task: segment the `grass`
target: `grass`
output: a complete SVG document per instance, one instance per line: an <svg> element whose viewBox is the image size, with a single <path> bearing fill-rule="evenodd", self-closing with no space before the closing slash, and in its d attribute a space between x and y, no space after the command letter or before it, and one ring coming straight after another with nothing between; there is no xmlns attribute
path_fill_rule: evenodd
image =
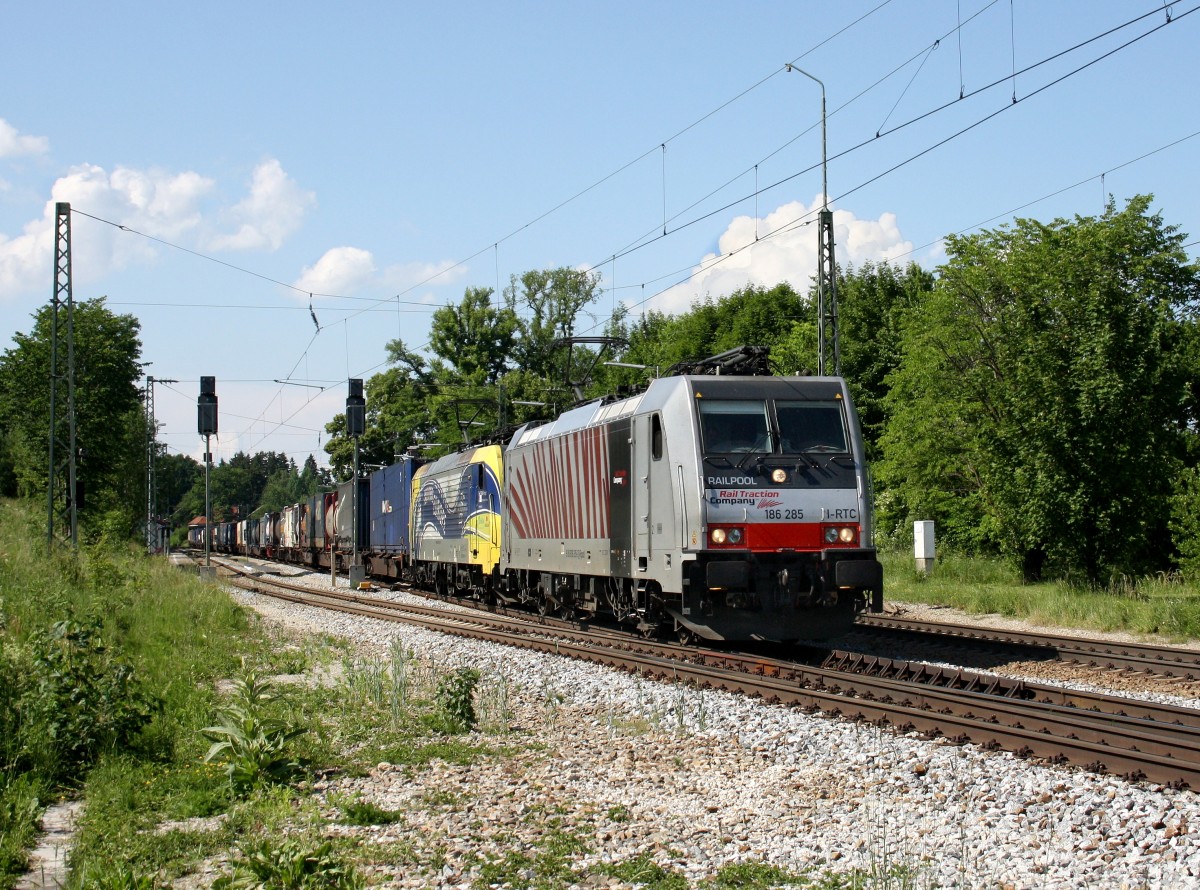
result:
<svg viewBox="0 0 1200 890"><path fill-rule="evenodd" d="M0 888L9 888L23 869L41 808L57 797L98 794L118 817L112 828L126 835L142 817L144 804L156 808L171 796L170 768L184 764L197 745L193 729L210 714L216 678L228 675L239 656L265 652L245 613L225 595L137 552L80 551L47 553L40 511L32 505L0 500L0 834ZM203 782L190 793L204 797Z"/></svg>
<svg viewBox="0 0 1200 890"><path fill-rule="evenodd" d="M885 601L922 603L947 606L978 614L996 614L1049 626L1160 635L1174 641L1200 640L1200 585L1179 576L1158 576L1136 579L1123 579L1103 589L1074 586L1060 580L1031 584L1023 583L1017 571L999 560L950 554L939 557L929 574L918 573L910 553L893 551L882 553Z"/></svg>

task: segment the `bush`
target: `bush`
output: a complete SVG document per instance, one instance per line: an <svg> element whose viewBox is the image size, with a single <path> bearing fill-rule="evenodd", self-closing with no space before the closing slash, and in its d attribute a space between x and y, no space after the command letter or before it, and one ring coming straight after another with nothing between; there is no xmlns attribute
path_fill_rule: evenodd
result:
<svg viewBox="0 0 1200 890"><path fill-rule="evenodd" d="M1200 576L1200 468L1187 468L1175 479L1175 489L1171 502L1171 513L1169 525L1178 553L1180 567L1191 577Z"/></svg>
<svg viewBox="0 0 1200 890"><path fill-rule="evenodd" d="M35 769L49 781L67 781L76 776L80 768L93 764L101 753L130 745L151 718L158 702L142 690L132 667L116 660L101 641L99 620L83 624L70 620L56 621L49 630L37 630L30 636L24 660L29 673L7 681L15 687L15 713L9 712L0 722L15 730L12 737L16 740L15 762L18 768Z"/></svg>
<svg viewBox="0 0 1200 890"><path fill-rule="evenodd" d="M473 700L474 692L481 678L480 671L470 668L461 668L439 681L435 696L439 714L446 728L454 732L464 732L472 730L477 725L477 717Z"/></svg>
<svg viewBox="0 0 1200 890"><path fill-rule="evenodd" d="M27 861L27 849L31 847L39 829L41 811L40 790L35 779L28 775L15 776L7 770L0 770L0 886L5 886L5 876L18 874L25 869Z"/></svg>

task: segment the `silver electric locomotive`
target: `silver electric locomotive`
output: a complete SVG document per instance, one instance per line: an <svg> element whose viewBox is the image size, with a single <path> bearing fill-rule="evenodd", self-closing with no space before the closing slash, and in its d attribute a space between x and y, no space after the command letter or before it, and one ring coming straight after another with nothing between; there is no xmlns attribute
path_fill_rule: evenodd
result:
<svg viewBox="0 0 1200 890"><path fill-rule="evenodd" d="M643 393L622 400L581 405L549 423L521 427L504 450L504 500L495 593L508 601L532 603L541 610L582 615L608 613L647 632L674 630L682 637L715 640L793 640L829 636L846 631L858 611L882 608L882 571L873 545L871 494L860 428L844 379L831 377L718 376L700 374L656 378Z"/></svg>

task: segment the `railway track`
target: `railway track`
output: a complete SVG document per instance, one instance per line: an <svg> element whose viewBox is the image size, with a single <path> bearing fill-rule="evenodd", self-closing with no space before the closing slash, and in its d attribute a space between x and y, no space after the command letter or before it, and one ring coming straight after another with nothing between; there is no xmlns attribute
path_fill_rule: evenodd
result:
<svg viewBox="0 0 1200 890"><path fill-rule="evenodd" d="M948 640L971 645L987 645L1003 652L1010 658L1032 660L1054 660L1136 673L1154 674L1188 680L1200 680L1200 651L1128 642L1118 642L1044 633L999 630L970 625L935 622L892 616L862 615L856 620L858 626L876 635L919 640Z"/></svg>
<svg viewBox="0 0 1200 890"><path fill-rule="evenodd" d="M1200 711L947 669L830 650L815 665L761 655L719 651L650 640L561 619L491 610L484 607L449 609L395 601L351 591L317 590L270 577L225 579L263 595L384 620L414 623L443 632L574 658L631 671L650 678L681 682L753 696L769 701L995 749L1178 787L1200 788Z"/></svg>

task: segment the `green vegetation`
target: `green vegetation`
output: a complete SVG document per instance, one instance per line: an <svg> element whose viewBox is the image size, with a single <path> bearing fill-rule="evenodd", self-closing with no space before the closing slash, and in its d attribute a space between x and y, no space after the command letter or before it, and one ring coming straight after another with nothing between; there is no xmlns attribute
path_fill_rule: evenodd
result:
<svg viewBox="0 0 1200 890"><path fill-rule="evenodd" d="M913 519L936 520L940 539L958 552L1004 559L1029 583L1046 579L1094 589L1174 570L1200 572L1200 447L1196 380L1200 379L1200 269L1183 248L1186 236L1153 212L1149 196L1137 196L1120 209L1112 201L1100 215L1040 222L1021 218L996 229L947 238L948 260L935 270L872 264L839 271L842 365L855 399L875 477L878 527L887 539L900 538ZM634 321L617 308L603 330L621 343L605 352L553 349L554 336L567 336L599 292L596 277L561 269L515 277L498 300L489 288L467 288L461 303L434 313L429 360L395 341L389 345L389 368L367 382L368 431L362 442L367 461L387 461L395 450L418 442L450 450L460 445L463 420L487 430L556 413L580 392L592 398L643 385L649 373L666 373L674 364L747 344L767 345L778 371L797 374L816 366L815 296L782 284L708 296L677 316L650 312ZM328 425L330 456L341 473L352 448L340 416ZM654 370L607 366L601 358ZM473 405L469 419L457 413L466 402Z"/></svg>
<svg viewBox="0 0 1200 890"><path fill-rule="evenodd" d="M1171 567L1169 520L1174 486L1195 452L1196 302L1200 294L1200 271L1183 249L1184 236L1150 211L1150 198L1138 196L1119 212L1111 201L1103 215L1048 222L1018 219L1010 226L947 239L948 260L931 292L905 315L899 365L888 378L887 423L877 477L883 495L880 528L913 519L936 519L946 542L968 552L1004 555L1031 581L1054 576L1102 586L1121 574L1140 575Z"/></svg>
<svg viewBox="0 0 1200 890"><path fill-rule="evenodd" d="M324 646L272 638L222 593L118 545L141 532L147 425L138 403L141 346L136 318L110 313L102 299L75 304L83 551L46 557L43 546L48 310L0 358L0 496L22 496L24 505L0 500L0 890L19 875L45 803L68 794L87 799L70 887L147 888L185 874L203 858L240 850L220 886L357 888L361 867L391 854L411 868L439 872L449 848L366 850L322 837L329 818L311 792L318 775L362 776L383 761L415 775L437 761L462 766L513 754L507 682L469 669L441 670L396 647L386 659L332 660ZM886 599L928 602L1059 625L1200 638L1200 325L1200 269L1181 246L1187 239L1139 197L1094 217L1013 224L947 240L947 262L934 271L872 264L840 272L843 371L854 392L875 474L878 535L885 548ZM563 268L515 276L501 295L477 287L433 315L428 358L393 340L387 369L369 380L361 461L377 464L416 442L456 448L464 427L494 428L553 415L576 400L645 384L645 372L596 364L605 357L665 372L671 365L745 344L768 345L781 373L815 367L814 298L782 283L703 299L678 316L612 314L603 331L624 343L608 353L555 347L601 292L597 275ZM285 454L238 455L212 472L215 519L280 508L333 481L311 458L300 469ZM588 829L555 819L541 848L517 847L478 862L482 883L558 888L584 879L574 865L588 849ZM904 866L878 873L789 875L763 863L739 862L722 869L706 887L918 887ZM180 523L200 512L202 483L196 462L160 450L158 502ZM942 553L931 574L918 574L902 549L913 519L935 519ZM645 854L612 866L607 876L660 888L683 886L684 877ZM352 448L340 415L327 426L334 473L347 476ZM361 800L337 805L358 826L405 817ZM414 804L454 812L466 809L466 789L430 789ZM655 719L610 717L610 730L644 733L665 728ZM310 683L281 690L267 676L299 673ZM554 719L563 699L549 686L543 696L545 718ZM614 806L611 821L632 820L630 811Z"/></svg>
<svg viewBox="0 0 1200 890"><path fill-rule="evenodd" d="M520 849L509 851L502 857L485 861L480 868L480 875L472 886L478 890L499 886L523 887L545 890L552 888L565 888L578 881L579 875L571 865L573 855L584 853L588 849L582 838L575 832L563 828L556 817L547 821L550 830L543 839L543 846L532 850Z"/></svg>
<svg viewBox="0 0 1200 890"><path fill-rule="evenodd" d="M124 540L134 533L145 514L145 458L147 429L138 386L141 374L140 324L134 316L111 313L103 297L74 303L76 443L79 455L76 472L83 503L80 510L83 533L90 537L105 535L115 540ZM32 331L14 335L14 345L0 354L0 470L0 495L45 499L49 460L46 440L50 416L50 377L53 311L48 304L34 313ZM60 390L58 398L65 399L65 390Z"/></svg>
<svg viewBox="0 0 1200 890"><path fill-rule="evenodd" d="M102 298L74 303L76 470L81 497L77 505L81 537L92 542L105 538L117 542L144 537L146 496L145 488L148 423L143 403L140 325L135 316L113 313ZM49 370L51 351L52 310L48 305L34 313L30 332L15 334L13 346L0 354L0 496L29 498L44 503L48 476ZM238 454L214 467L211 476L214 516L218 520L259 510L277 510L333 482L311 455L300 469L286 454ZM177 545L185 539L187 522L203 512L205 499L203 467L189 456L167 454L165 446L155 444L156 501L163 516L172 517ZM59 392L60 406L65 403L65 392Z"/></svg>
<svg viewBox="0 0 1200 890"><path fill-rule="evenodd" d="M363 879L334 849L330 841L309 844L290 838L280 842L270 839L264 839L251 846L240 859L235 861L233 873L219 877L213 884L213 890L346 890L357 890L363 886Z"/></svg>
<svg viewBox="0 0 1200 890"><path fill-rule="evenodd" d="M309 455L300 469L285 453L263 452L252 455L239 452L227 461L221 460L210 472L210 491L214 522L278 511L315 493L323 486L328 488L334 483L328 472L318 467L313 456ZM205 485L202 466L189 458L182 458L191 464L191 471L179 481L187 484L165 493L161 485L159 494L171 517L172 523L179 531L176 537L177 544L183 540L187 523L193 518L204 513ZM167 467L174 466L168 457ZM158 475L158 464L156 460L156 479Z"/></svg>
<svg viewBox="0 0 1200 890"><path fill-rule="evenodd" d="M180 777L184 765L198 759L195 732L212 710L215 680L231 673L239 655L259 651L244 614L225 596L157 561L94 549L47 559L41 515L26 505L0 499L0 780L0 886L8 886L20 870L42 808L58 796L101 788L91 780L96 774L136 776L142 781L107 795L128 813L137 814L150 791L143 790L148 774L165 780L151 784L161 804L191 797L192 806L214 807L221 794L201 780L183 790Z"/></svg>
<svg viewBox="0 0 1200 890"><path fill-rule="evenodd" d="M369 801L355 799L341 802L340 807L344 815L344 823L361 826L394 824L403 820L403 814L399 812L385 809Z"/></svg>
<svg viewBox="0 0 1200 890"><path fill-rule="evenodd" d="M1200 316L1200 267L1183 248L1188 236L1153 211L1151 196L1136 196L1120 208L1112 200L1101 214L1042 222L1020 218L994 229L947 237L947 260L934 270L871 263L838 271L841 367L853 393L874 473L878 528L887 541L900 539L914 518L937 521L940 541L957 552L1004 559L1028 582L1053 580L1097 590L1177 570L1200 576ZM428 349L417 353L399 339L387 344L387 368L366 382L367 426L359 441L362 463L382 464L417 443L432 457L462 446L464 429L495 437L511 425L554 416L577 401L636 389L675 365L744 344L768 346L777 371L800 374L816 366L815 296L784 283L706 296L678 315L649 312L634 318L619 306L605 319L595 317L602 282L597 274L559 267L515 275L501 293L470 285L459 302L432 314ZM80 519L86 540L123 540L140 529L147 427L138 405L140 342L136 318L112 313L101 299L76 305L78 419L85 503ZM44 498L48 309L0 357L0 494ZM340 414L326 425L332 475L310 458L299 468L286 454L238 454L211 473L213 516L218 521L278 509L348 475L353 449ZM203 482L196 462L159 453L157 501L175 520L177 542L203 503ZM587 317L587 329L613 338L606 348L563 345Z"/></svg>
<svg viewBox="0 0 1200 890"><path fill-rule="evenodd" d="M918 572L911 551L890 550L881 554L885 575L885 599L889 601L923 603L951 607L973 613L994 614L1050 626L1161 635L1176 641L1200 638L1200 584L1178 573L1134 578L1116 578L1106 587L1092 587L1060 580L1026 583L1013 565L995 557L964 556L951 553L939 556L931 573Z"/></svg>
<svg viewBox="0 0 1200 890"><path fill-rule="evenodd" d="M677 872L655 863L648 852L633 858L600 868L601 873L627 883L642 886L649 890L688 890L689 884L686 878Z"/></svg>
<svg viewBox="0 0 1200 890"><path fill-rule="evenodd" d="M467 732L473 730L478 722L473 702L474 694L481 677L480 671L468 668L461 668L440 681L435 694L441 723L451 732Z"/></svg>

